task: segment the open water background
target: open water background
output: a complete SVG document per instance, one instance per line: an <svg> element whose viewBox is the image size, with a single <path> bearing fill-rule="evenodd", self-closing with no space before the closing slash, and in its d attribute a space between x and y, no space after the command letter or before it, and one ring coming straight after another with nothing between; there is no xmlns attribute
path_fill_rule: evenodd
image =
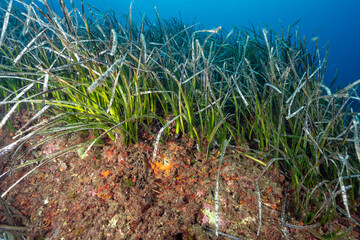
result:
<svg viewBox="0 0 360 240"><path fill-rule="evenodd" d="M315 31L315 37L319 37L320 47L328 43L330 47L330 51L328 67L326 79L327 84L332 81L337 69L338 71L338 83L344 86L360 78L360 0L250 0L138 0L133 1L133 20L140 20L144 14L153 19L155 18L154 6L156 6L161 17L165 19L172 17L181 17L185 23L199 23L209 29L221 26L229 31L234 26L245 26L249 27L252 24L261 28L265 27L264 23L269 25L274 29L279 31L282 25L286 27L294 23L301 18L299 25L300 33L310 39ZM120 17L120 12L124 13L128 12L131 0L87 0L86 2L101 10L113 9ZM56 6L57 0L48 0ZM73 0L79 7L80 0ZM64 0L69 4L69 0Z"/></svg>

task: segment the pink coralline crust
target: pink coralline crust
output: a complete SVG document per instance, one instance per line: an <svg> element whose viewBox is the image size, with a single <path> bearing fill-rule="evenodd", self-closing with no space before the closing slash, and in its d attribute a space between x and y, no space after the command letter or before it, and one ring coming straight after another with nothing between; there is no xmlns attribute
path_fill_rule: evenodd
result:
<svg viewBox="0 0 360 240"><path fill-rule="evenodd" d="M203 225L209 222L210 219L204 214L204 215L202 219L202 225Z"/></svg>
<svg viewBox="0 0 360 240"><path fill-rule="evenodd" d="M212 204L205 203L203 204L204 208L205 209L209 209L210 211L214 211L215 208L214 207Z"/></svg>
<svg viewBox="0 0 360 240"><path fill-rule="evenodd" d="M205 195L205 192L202 190L198 190L196 194L196 196L201 197Z"/></svg>
<svg viewBox="0 0 360 240"><path fill-rule="evenodd" d="M215 210L215 209L214 205L206 203L203 204L205 210L206 209L207 209L211 211L212 212L216 211ZM222 219L221 214L220 212L219 217L219 226L225 226L227 221ZM208 224L210 220L204 213L202 220L202 225L206 224L207 222ZM225 200L221 199L219 200L222 202Z"/></svg>
<svg viewBox="0 0 360 240"><path fill-rule="evenodd" d="M51 140L44 145L44 148L43 153L47 156L48 156L55 153L60 150L60 146L59 146L61 142L59 139L53 139L55 140Z"/></svg>

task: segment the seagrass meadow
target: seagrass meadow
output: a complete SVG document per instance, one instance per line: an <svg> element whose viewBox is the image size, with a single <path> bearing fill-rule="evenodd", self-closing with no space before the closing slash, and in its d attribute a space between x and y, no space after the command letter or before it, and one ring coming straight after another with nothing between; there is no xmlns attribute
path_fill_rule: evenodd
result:
<svg viewBox="0 0 360 240"><path fill-rule="evenodd" d="M214 236L219 234L220 216L220 170L225 159L235 156L245 157L261 170L256 179L257 232L259 239L264 239L260 232L264 206L258 183L267 172L275 169L284 175L287 183L283 186L280 212L284 238L291 238L290 229L316 229L329 224L339 215L350 223L343 229L333 229L316 237L326 239L349 237L348 233L359 228L360 172L360 120L358 88L360 79L344 88L336 88L336 77L330 87L324 84L329 48L318 46L318 38L302 36L296 23L276 33L271 27L257 28L238 27L228 32L220 27L213 29L204 29L197 24L189 25L176 18L165 20L158 15L154 23L145 17L137 21L133 20L131 9L119 19L113 11L103 12L82 3L78 10L73 3L66 7L64 0L58 0L62 9L55 11L46 0L27 3L19 0L1 1L0 72L0 130L11 134L11 140L1 143L0 155L1 165L0 179L3 183L19 169L27 169L13 184L0 188L2 207L8 206L7 195L28 180L36 169L46 166L50 169L56 159L71 152L77 152L80 164L94 148L98 149L110 142L127 146L141 144L144 133L152 137L150 161L153 165L162 153L159 146L174 135L193 141L197 152L209 160L215 153L218 168L213 191L214 219ZM48 143L72 134L90 136L86 141L69 144L64 149L40 156L33 152ZM15 127L11 118L23 111L31 113L26 122L19 128ZM0 229L10 235L23 231L3 218ZM302 225L290 224L284 214L289 211ZM161 170L167 170L176 166L161 164Z"/></svg>

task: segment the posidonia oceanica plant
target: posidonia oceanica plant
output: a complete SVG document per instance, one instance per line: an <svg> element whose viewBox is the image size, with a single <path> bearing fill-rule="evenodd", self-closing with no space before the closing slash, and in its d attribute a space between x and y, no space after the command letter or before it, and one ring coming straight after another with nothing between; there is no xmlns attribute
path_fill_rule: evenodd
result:
<svg viewBox="0 0 360 240"><path fill-rule="evenodd" d="M79 10L73 5L69 8L60 0L61 11L54 11L47 1L26 3L21 0L2 2L0 46L1 54L0 77L1 117L0 128L11 127L9 120L14 112L23 107L36 112L26 125L15 133L14 142L0 149L0 155L11 158L13 169L37 163L43 164L69 151L84 149L83 155L106 138L126 144L138 143L140 131L150 131L150 126L159 131L153 133L155 138L153 158L156 158L159 143L169 132L169 125L175 126L175 132L196 139L198 150L208 152L217 147L224 155L226 148L232 148L263 166L265 171L273 165L285 173L295 194L290 203L309 227L329 222L336 212L341 212L351 219L355 204L359 201L360 154L359 131L359 98L356 92L360 79L339 91L324 84L327 61L328 49L319 49L317 38L305 39L295 27L297 23L278 34L270 28L263 29L240 27L228 32L221 28L203 29L196 25L187 25L178 19L163 20L158 16L156 24L144 17L138 22L133 21L131 9L120 21L112 11L103 13L91 7L87 10L82 3ZM95 138L62 151L36 160L22 161L31 150L54 138L74 132L91 132ZM20 151L21 146L36 136L44 137L25 152ZM296 227L287 223L284 215L283 226ZM259 193L259 211L261 216L261 197ZM246 141L251 149L241 147ZM339 194L342 200L335 201Z"/></svg>

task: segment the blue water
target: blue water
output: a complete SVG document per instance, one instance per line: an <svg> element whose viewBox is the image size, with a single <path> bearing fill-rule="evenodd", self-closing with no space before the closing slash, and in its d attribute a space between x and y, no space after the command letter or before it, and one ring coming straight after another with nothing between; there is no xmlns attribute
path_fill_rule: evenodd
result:
<svg viewBox="0 0 360 240"><path fill-rule="evenodd" d="M338 82L344 86L360 78L360 0L299 0L297 1L287 0L172 0L135 0L133 4L133 15L134 19L141 19L143 13L150 17L155 17L154 5L156 6L162 18L176 17L180 16L187 23L197 22L202 24L207 28L212 28L221 26L229 30L234 26L250 26L251 23L257 26L264 27L263 23L270 24L275 30L280 29L280 23L284 26L291 25L301 17L301 20L299 24L300 32L310 38L315 31L320 41L321 47L329 40L330 52L326 82L330 82L333 78L334 74L338 69ZM87 0L88 3L101 10L111 9L125 13L128 12L131 0ZM80 0L74 0L74 2L80 2Z"/></svg>

